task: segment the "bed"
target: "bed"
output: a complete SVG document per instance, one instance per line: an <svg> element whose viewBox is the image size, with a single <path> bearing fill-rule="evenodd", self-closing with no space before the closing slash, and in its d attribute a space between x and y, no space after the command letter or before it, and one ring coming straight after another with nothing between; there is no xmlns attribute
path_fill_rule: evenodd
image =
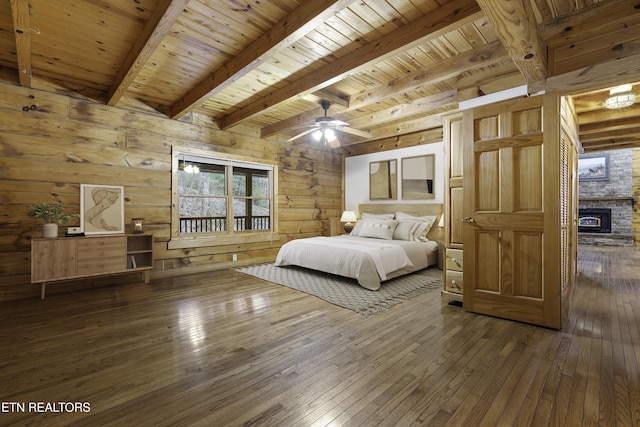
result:
<svg viewBox="0 0 640 427"><path fill-rule="evenodd" d="M442 231L436 225L441 213L441 205L437 204L422 205L388 204L359 205L359 220L351 234L328 237L315 237L292 240L280 248L274 265L283 267L293 265L356 279L362 287L372 290L378 290L384 281L420 270L438 264L438 245L436 240L440 240Z"/></svg>

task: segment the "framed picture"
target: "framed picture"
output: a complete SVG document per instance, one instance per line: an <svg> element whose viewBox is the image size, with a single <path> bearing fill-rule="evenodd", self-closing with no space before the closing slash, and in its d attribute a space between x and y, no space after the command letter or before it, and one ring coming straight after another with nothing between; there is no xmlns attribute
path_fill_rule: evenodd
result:
<svg viewBox="0 0 640 427"><path fill-rule="evenodd" d="M371 200L382 199L397 199L397 162L394 158L393 160L378 161L370 163L369 187Z"/></svg>
<svg viewBox="0 0 640 427"><path fill-rule="evenodd" d="M608 180L609 176L608 163L609 158L608 154L593 156L579 158L578 163L578 177L580 181L599 180Z"/></svg>
<svg viewBox="0 0 640 427"><path fill-rule="evenodd" d="M124 222L124 187L120 186L97 185L81 184L80 191L81 198L80 202L81 220L81 224L83 231L86 235L95 234L105 234L124 233L125 229Z"/></svg>
<svg viewBox="0 0 640 427"><path fill-rule="evenodd" d="M402 199L409 200L423 200L435 198L434 188L435 171L434 154L405 158L402 159Z"/></svg>

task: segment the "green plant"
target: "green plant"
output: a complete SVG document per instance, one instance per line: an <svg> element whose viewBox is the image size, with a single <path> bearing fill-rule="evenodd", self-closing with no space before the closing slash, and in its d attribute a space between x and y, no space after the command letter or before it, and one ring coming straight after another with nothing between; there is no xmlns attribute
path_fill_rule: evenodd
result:
<svg viewBox="0 0 640 427"><path fill-rule="evenodd" d="M78 217L78 214L65 214L65 206L60 200L56 204L44 203L38 203L29 206L28 215L36 219L36 220L41 219L46 223L54 223L61 224L70 222L73 218Z"/></svg>

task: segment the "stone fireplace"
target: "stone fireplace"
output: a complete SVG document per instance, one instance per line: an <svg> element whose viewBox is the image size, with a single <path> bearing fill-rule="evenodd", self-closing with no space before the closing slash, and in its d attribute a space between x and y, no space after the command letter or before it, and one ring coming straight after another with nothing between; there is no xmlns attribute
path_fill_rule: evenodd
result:
<svg viewBox="0 0 640 427"><path fill-rule="evenodd" d="M579 186L578 241L583 244L617 245L633 245L632 220L634 199L632 193L632 149L624 149L597 153L580 157L582 161L580 165L589 164L588 168L579 166Z"/></svg>

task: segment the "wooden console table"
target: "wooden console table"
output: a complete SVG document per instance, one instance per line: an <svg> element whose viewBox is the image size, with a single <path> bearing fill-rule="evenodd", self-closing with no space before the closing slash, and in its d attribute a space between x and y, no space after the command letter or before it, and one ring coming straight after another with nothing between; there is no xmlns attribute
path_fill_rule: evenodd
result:
<svg viewBox="0 0 640 427"><path fill-rule="evenodd" d="M44 299L46 283L89 277L123 273L143 272L145 284L149 282L149 273L153 266L153 234L119 234L76 237L50 238L36 238L32 239L31 258L31 283L41 283L41 298Z"/></svg>

